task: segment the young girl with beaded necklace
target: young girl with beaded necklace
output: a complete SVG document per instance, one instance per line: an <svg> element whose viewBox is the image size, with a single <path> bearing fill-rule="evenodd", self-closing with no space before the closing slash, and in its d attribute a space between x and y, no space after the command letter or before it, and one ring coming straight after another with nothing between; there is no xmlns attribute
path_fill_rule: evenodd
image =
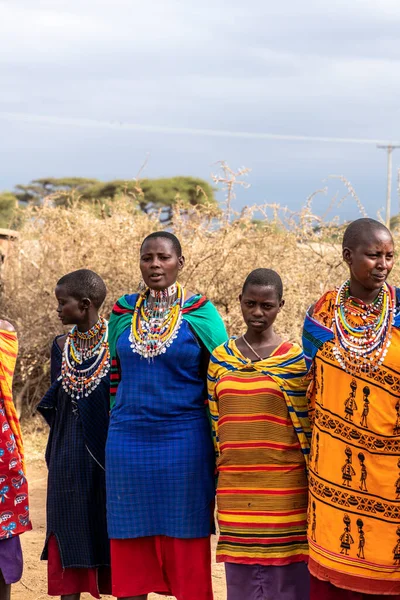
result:
<svg viewBox="0 0 400 600"><path fill-rule="evenodd" d="M47 534L42 559L48 559L48 595L59 596L64 600L79 600L81 592L88 592L96 598L100 598L99 593L110 593L111 589L109 546L106 523L105 488L105 447L108 425L109 399L109 375L110 363L108 341L108 325L105 319L98 314L106 295L106 287L102 279L93 271L82 269L65 275L58 281L55 292L58 303L57 312L62 325L74 325L68 334L55 337L51 353L51 375L52 385L38 406L38 411L44 416L50 427L50 433L46 453L46 461L49 469L47 500Z"/></svg>
<svg viewBox="0 0 400 600"><path fill-rule="evenodd" d="M177 280L184 264L180 243L172 233L156 231L143 241L140 252L140 268L146 288L143 293L123 296L115 305L110 319L111 389L112 406L106 452L108 529L111 541L113 595L126 600L145 600L150 592L174 596L179 600L212 600L210 536L212 529L215 488L214 476L215 464L211 430L207 414L206 370L210 352L227 337L224 325L216 309L204 296L187 291Z"/></svg>
<svg viewBox="0 0 400 600"><path fill-rule="evenodd" d="M312 456L310 463L309 533L311 585L311 600L337 600L400 599L400 570L399 561L400 535L400 516L396 483L399 475L400 437L398 428L400 399L400 335L399 290L385 283L394 263L394 243L389 230L379 222L368 218L355 220L346 229L343 240L343 259L349 268L350 276L338 289L326 292L309 310L305 321L303 341L305 353L311 367L311 384L309 390L310 418L313 425ZM348 407L349 396L352 400L351 412Z"/></svg>

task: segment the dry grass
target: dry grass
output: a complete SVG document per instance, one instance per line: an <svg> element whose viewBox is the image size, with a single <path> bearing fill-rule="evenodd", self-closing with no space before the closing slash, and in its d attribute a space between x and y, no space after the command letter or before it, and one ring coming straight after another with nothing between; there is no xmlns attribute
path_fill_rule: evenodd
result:
<svg viewBox="0 0 400 600"><path fill-rule="evenodd" d="M36 405L48 383L50 345L54 336L62 331L55 310L54 288L58 279L67 272L84 267L92 269L99 273L107 283L108 295L103 313L108 314L114 301L124 293L136 291L140 278L138 263L139 246L144 236L160 227L158 220L136 211L131 197L118 199L108 214L78 205L67 208L46 206L32 209L18 240L13 246L5 266L3 290L1 300L1 316L11 321L17 329L20 342L20 357L14 384L18 406L30 410ZM269 206L246 209L228 219L216 218L215 211L194 210L189 214L176 211L172 228L181 241L187 264L180 280L193 291L205 293L218 307L231 334L241 334L243 327L237 298L246 275L256 267L271 267L281 274L284 284L286 305L277 323L277 329L288 338L299 340L306 307L328 288L337 284L345 277L346 271L341 263L340 246L330 240L335 229L323 229L323 235L313 232L316 221L312 214L312 196L298 215ZM255 212L269 218L261 221L252 220Z"/></svg>

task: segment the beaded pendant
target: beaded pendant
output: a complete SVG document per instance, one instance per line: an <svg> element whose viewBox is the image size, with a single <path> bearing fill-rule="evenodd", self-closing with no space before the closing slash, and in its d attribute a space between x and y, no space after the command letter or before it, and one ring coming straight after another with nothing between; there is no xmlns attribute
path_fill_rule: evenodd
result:
<svg viewBox="0 0 400 600"><path fill-rule="evenodd" d="M178 283L167 290L163 290L156 293L152 292L152 304L148 302L150 292L148 290L138 298L132 319L131 328L129 339L133 352L138 354L143 357L150 360L166 351L176 338L178 334L182 319L182 309L184 301L184 288Z"/></svg>
<svg viewBox="0 0 400 600"><path fill-rule="evenodd" d="M338 290L334 311L334 319L333 326L335 337L335 346L333 350L335 358L343 370L353 374L360 373L369 373L375 371L382 365L391 342L394 314L395 300L389 286L385 283L382 287L375 301L368 305L357 299L350 296L350 281L346 281Z"/></svg>
<svg viewBox="0 0 400 600"><path fill-rule="evenodd" d="M62 387L71 398L75 400L79 400L83 397L88 397L97 387L103 378L107 375L110 368L110 358L108 342L108 322L101 316L99 320L88 332L79 332L76 326L69 332L64 346L62 356L61 377ZM94 357L96 357L91 365L86 368L82 368L83 363Z"/></svg>

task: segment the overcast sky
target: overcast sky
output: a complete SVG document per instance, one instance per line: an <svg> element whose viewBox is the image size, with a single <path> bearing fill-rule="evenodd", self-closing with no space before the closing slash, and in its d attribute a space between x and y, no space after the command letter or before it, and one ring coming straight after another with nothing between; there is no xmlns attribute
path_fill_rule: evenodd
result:
<svg viewBox="0 0 400 600"><path fill-rule="evenodd" d="M400 141L400 0L288 0L281 2L274 0L106 0L0 0L0 190L44 176L85 176L105 179L134 177L148 152L150 156L145 175L150 177L188 175L209 178L218 160L225 160L234 168L244 165L252 169L248 179L251 187L238 193L236 205L275 202L297 209L314 190L329 185L328 197L317 200L321 211L335 193L344 189L334 180L325 181L329 175L344 175L351 181L371 216L386 203L386 152L377 149L374 140ZM278 136L364 139L373 143L347 143L284 139ZM356 207L350 201L339 210L342 217L356 216ZM393 179L393 212L399 212L395 173ZM400 149L393 154L394 173L400 165ZM275 140L259 134L277 134Z"/></svg>

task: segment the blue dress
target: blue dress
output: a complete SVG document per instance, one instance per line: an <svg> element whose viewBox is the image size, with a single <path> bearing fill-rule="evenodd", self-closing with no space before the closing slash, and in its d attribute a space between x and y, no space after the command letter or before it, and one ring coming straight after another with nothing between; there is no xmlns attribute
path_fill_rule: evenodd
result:
<svg viewBox="0 0 400 600"><path fill-rule="evenodd" d="M110 415L110 424L106 448L107 514L109 538L124 539L158 535L180 538L196 538L209 536L211 532L212 510L215 495L214 474L215 459L210 426L206 411L206 381L203 367L205 351L186 320L182 321L177 337L164 353L150 361L133 352L129 340L130 329L126 329L117 340L117 352L121 373L115 404Z"/></svg>

